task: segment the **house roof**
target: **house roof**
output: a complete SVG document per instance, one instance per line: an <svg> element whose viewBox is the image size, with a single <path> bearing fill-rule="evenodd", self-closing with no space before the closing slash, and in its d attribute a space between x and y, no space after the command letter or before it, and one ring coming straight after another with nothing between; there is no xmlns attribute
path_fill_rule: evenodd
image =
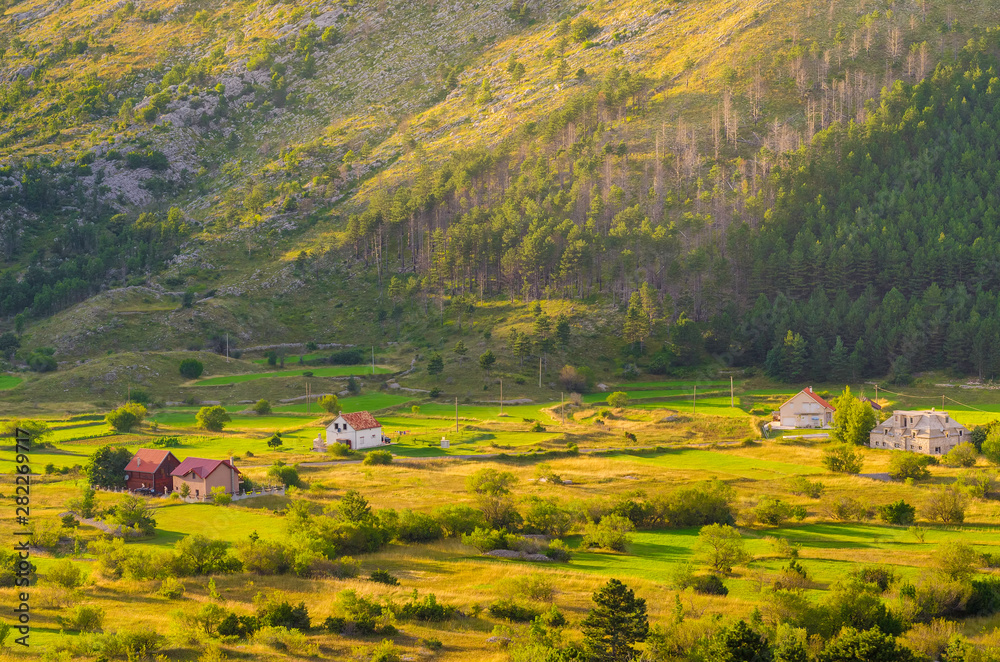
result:
<svg viewBox="0 0 1000 662"><path fill-rule="evenodd" d="M882 433L896 429L897 415L910 419L905 426L899 426L899 430L909 432L916 431L920 433L948 432L954 430L961 430L968 433L967 428L951 418L947 411L925 410L895 410L892 415L885 421L876 426L875 431Z"/></svg>
<svg viewBox="0 0 1000 662"><path fill-rule="evenodd" d="M805 394L807 395L826 409L833 411L837 409L824 399L813 392L812 387L807 387L793 396L780 405L782 407L800 394Z"/></svg>
<svg viewBox="0 0 1000 662"><path fill-rule="evenodd" d="M182 476L192 473L199 478L204 479L210 475L221 466L224 465L230 468L238 474L242 473L227 460L213 460L201 458L188 457L177 467L171 472L171 476Z"/></svg>
<svg viewBox="0 0 1000 662"><path fill-rule="evenodd" d="M172 458L175 464L180 463L169 450L155 449L138 449L128 464L125 468L126 472L138 471L145 473L155 473L168 458Z"/></svg>
<svg viewBox="0 0 1000 662"><path fill-rule="evenodd" d="M861 400L867 403L875 410L879 411L883 408L879 403L867 397L862 397Z"/></svg>
<svg viewBox="0 0 1000 662"><path fill-rule="evenodd" d="M361 412L347 413L342 413L341 416L350 426L356 430L362 430L378 428L382 425L367 411Z"/></svg>

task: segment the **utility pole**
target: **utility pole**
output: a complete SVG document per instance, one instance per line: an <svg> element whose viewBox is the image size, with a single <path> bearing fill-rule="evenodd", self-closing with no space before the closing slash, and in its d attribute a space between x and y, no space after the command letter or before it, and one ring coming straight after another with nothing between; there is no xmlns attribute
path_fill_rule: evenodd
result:
<svg viewBox="0 0 1000 662"><path fill-rule="evenodd" d="M539 380L538 385L540 389L542 385L542 359L543 358L539 357Z"/></svg>
<svg viewBox="0 0 1000 662"><path fill-rule="evenodd" d="M875 399L877 403L878 397L878 385L879 384L875 383Z"/></svg>
<svg viewBox="0 0 1000 662"><path fill-rule="evenodd" d="M374 376L375 372L375 365L374 352L374 348L372 345L372 373Z"/></svg>
<svg viewBox="0 0 1000 662"><path fill-rule="evenodd" d="M735 406L734 403L734 384L733 377L731 374L731 408Z"/></svg>
<svg viewBox="0 0 1000 662"><path fill-rule="evenodd" d="M560 397L560 408L561 418L563 422L564 423L565 423L564 400L564 394L565 393L561 392Z"/></svg>
<svg viewBox="0 0 1000 662"><path fill-rule="evenodd" d="M311 414L310 413L310 395L311 389L308 381L306 384L306 395L307 415Z"/></svg>
<svg viewBox="0 0 1000 662"><path fill-rule="evenodd" d="M693 414L697 413L696 412L697 385L694 385L693 398Z"/></svg>
<svg viewBox="0 0 1000 662"><path fill-rule="evenodd" d="M945 396L946 395L942 394L942 403L941 407L943 411L945 407Z"/></svg>
<svg viewBox="0 0 1000 662"><path fill-rule="evenodd" d="M456 396L455 401L455 425L456 435L457 435L459 431L458 408L458 399Z"/></svg>
<svg viewBox="0 0 1000 662"><path fill-rule="evenodd" d="M503 391L502 378L500 378L500 415L502 418L503 414Z"/></svg>

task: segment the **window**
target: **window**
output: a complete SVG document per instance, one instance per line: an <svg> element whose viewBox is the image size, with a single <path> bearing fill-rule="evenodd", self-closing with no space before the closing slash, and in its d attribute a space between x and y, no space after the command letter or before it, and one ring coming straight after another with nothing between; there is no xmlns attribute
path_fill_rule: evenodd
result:
<svg viewBox="0 0 1000 662"><path fill-rule="evenodd" d="M934 451L936 454L940 454L941 450L940 447L935 447Z"/></svg>

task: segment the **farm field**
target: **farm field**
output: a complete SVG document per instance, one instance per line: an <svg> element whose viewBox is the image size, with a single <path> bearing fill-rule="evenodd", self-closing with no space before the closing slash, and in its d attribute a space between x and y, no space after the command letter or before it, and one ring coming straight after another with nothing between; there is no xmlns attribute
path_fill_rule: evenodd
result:
<svg viewBox="0 0 1000 662"><path fill-rule="evenodd" d="M247 373L206 378L192 382L189 386L220 386L241 383L263 379L301 376L306 372L311 372L314 377L341 377L353 375L368 375L373 374L371 366L336 366L301 368L255 373ZM375 365L374 374L388 374L392 372L389 367Z"/></svg>
<svg viewBox="0 0 1000 662"><path fill-rule="evenodd" d="M309 451L329 414L301 401L277 406L266 416L244 413L250 404L224 403L232 419L223 433L212 433L196 428L197 406L154 408L150 413L159 430L116 435L103 420L59 420L48 439L56 448L38 450L32 462L70 473L49 477L39 490L38 517L51 522L79 488L83 476L72 471L104 444L124 444L131 452L167 435L180 439L170 450L177 457L233 458L245 477L261 485L275 482L268 470L277 461L296 467L301 486L290 488L288 497L259 497L224 506L178 503L176 499L150 499L156 534L127 544L127 548L152 555L172 554L188 536L202 536L232 545L253 533L271 543L296 544L283 509L300 501L316 514L335 513L345 494L356 489L375 512L387 508L432 514L444 506L477 506L477 498L467 490L467 479L482 468L512 473L514 506L523 513L540 499L560 505L575 518L563 538L571 553L568 563L541 564L484 557L459 537L412 543L397 540L376 551L355 553L361 575L355 578L215 574L216 587L231 605L249 604L257 591L278 591L291 600L305 602L315 622L341 611L335 596L345 589L401 601L414 589L454 605L467 614L493 600L517 594L516 578L541 577L559 588L551 599L577 629L590 603L590 592L609 578L621 579L649 600L651 622L666 622L676 595L698 623L712 614L744 613L766 603L769 587L785 575L790 560L774 540L796 549L796 561L809 577L801 593L812 603L822 603L849 573L892 557L897 580L923 586L932 575L938 547L949 542L969 543L979 554L1000 554L1000 521L992 499L970 499L964 524L944 524L925 517L924 506L942 486L952 485L969 470L934 466L927 481L886 483L828 472L821 460L829 441L754 437L756 418L747 411L763 400L788 397L791 389L739 388L734 408L725 389L699 397L696 413L691 405L689 383L630 383L628 393L637 400L622 410L608 411L603 394L587 395L579 406L565 399L565 422L555 401L505 406L502 418L498 402L458 402L459 430L454 429L455 401L374 390L339 399L345 411L376 411L395 459L389 466L364 466L360 453L343 462ZM585 545L585 513L628 500L641 501L712 481L727 484L748 560L722 576L728 596L703 595L675 584L687 572L705 573L698 527L642 528L631 533L622 551ZM113 609L122 590L157 601L158 580L102 579L96 555L67 546L38 554L41 591L55 591L46 575L67 558L101 583L78 589L84 601L106 609L106 627L113 629L135 623ZM399 623L406 636L435 636L446 642L438 660L464 660L468 651L479 651L499 620L485 612L437 624ZM872 509L900 498L917 507L918 533L871 518L845 520L833 514L837 503L844 498L860 499ZM767 495L803 509L803 517L768 526L747 517ZM170 608L193 614L207 597L205 577L186 577L186 595ZM40 607L38 646L43 650L60 640L57 607ZM306 634L326 651L374 644L363 638L346 640L317 629ZM886 471L893 452L863 449L865 473ZM362 579L374 569L385 569L400 578L400 587L384 587ZM170 615L146 615L140 622L157 631L170 631ZM968 403L961 415L1000 409L983 398ZM800 479L821 485L819 497L806 497L795 488ZM73 534L85 544L101 534L86 525ZM110 506L122 497L98 492L98 503ZM282 446L273 449L266 443L273 432L281 432ZM14 462L2 457L0 472L13 471ZM420 651L406 639L396 638L402 649ZM521 597L518 601L547 608L548 603ZM905 407L920 399L895 396ZM555 474L567 484L538 480ZM450 448L440 449L440 437L449 438ZM589 452L573 454L570 442ZM530 431L537 421L545 431ZM988 470L983 460L974 471Z"/></svg>

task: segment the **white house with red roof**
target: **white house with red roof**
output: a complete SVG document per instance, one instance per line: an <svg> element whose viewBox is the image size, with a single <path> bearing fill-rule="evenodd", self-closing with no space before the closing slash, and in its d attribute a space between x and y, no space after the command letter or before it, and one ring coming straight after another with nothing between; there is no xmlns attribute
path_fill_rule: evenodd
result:
<svg viewBox="0 0 1000 662"><path fill-rule="evenodd" d="M328 446L334 443L346 444L350 449L355 450L376 447L389 443L388 438L383 436L381 424L367 411L349 413L341 413L326 427L326 442Z"/></svg>
<svg viewBox="0 0 1000 662"><path fill-rule="evenodd" d="M811 386L804 389L784 402L779 408L779 426L773 426L787 429L814 428L832 428L835 407L814 392Z"/></svg>
<svg viewBox="0 0 1000 662"><path fill-rule="evenodd" d="M232 464L231 460L216 460L192 457L188 457L179 464L171 473L174 490L180 490L183 485L187 484L190 490L190 496L200 498L210 496L213 488L221 486L230 494L238 494L241 489L241 472Z"/></svg>

